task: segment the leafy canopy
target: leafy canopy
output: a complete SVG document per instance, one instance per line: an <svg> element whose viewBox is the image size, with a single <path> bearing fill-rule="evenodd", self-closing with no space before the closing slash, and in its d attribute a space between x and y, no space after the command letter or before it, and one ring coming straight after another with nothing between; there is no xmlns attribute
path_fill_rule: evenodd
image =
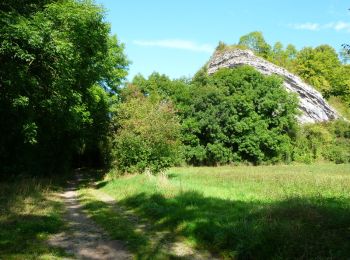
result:
<svg viewBox="0 0 350 260"><path fill-rule="evenodd" d="M196 85L196 79L194 79L194 86L192 93L191 113L183 122L184 142L187 148L187 161L197 164L222 164L232 162L246 161L256 163L267 161L289 160L291 141L296 122L297 98L286 92L282 85L282 80L274 76L264 76L251 67L244 66L234 69L222 69L213 75L208 77L205 85L200 84Z"/></svg>
<svg viewBox="0 0 350 260"><path fill-rule="evenodd" d="M142 94L137 87L130 85L122 91L123 102L118 105L116 109L116 115L113 119L115 131L113 137L113 149L115 156L117 168L122 172L143 172L148 169L153 173L157 173L168 167L173 165L178 161L180 150L180 125L171 102L153 99Z"/></svg>
<svg viewBox="0 0 350 260"><path fill-rule="evenodd" d="M2 65L0 72L0 119L4 122L0 130L0 157L2 172L14 172L32 169L32 171L50 173L68 165L74 154L82 153L86 150L96 150L107 134L103 130L108 120L108 106L109 92L115 92L125 76L128 63L123 52L123 45L118 42L117 37L110 37L110 26L105 22L103 9L89 1L64 0L60 1L39 0L35 1L2 1L0 15L0 61ZM87 142L93 136L94 141Z"/></svg>

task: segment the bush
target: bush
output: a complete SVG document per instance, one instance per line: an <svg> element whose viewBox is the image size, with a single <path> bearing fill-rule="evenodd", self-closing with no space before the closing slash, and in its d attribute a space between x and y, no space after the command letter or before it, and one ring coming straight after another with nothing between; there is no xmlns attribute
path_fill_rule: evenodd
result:
<svg viewBox="0 0 350 260"><path fill-rule="evenodd" d="M332 161L338 164L350 162L350 151L349 147L339 142L335 142L335 143L327 147L326 148L323 153L324 158L330 161Z"/></svg>
<svg viewBox="0 0 350 260"><path fill-rule="evenodd" d="M298 132L293 151L293 160L298 162L309 163L316 161L324 161L322 160L331 161L337 163L346 163L350 161L350 124L347 122L342 120L338 120L333 122L322 123L305 125L301 126Z"/></svg>
<svg viewBox="0 0 350 260"><path fill-rule="evenodd" d="M116 131L113 137L115 162L118 169L122 172L136 172L141 173L148 169L153 173L157 173L170 166L174 165L178 160L180 153L180 125L170 102L161 102L150 98L143 95L136 89L130 86L124 90L124 101L117 107L117 114L114 119Z"/></svg>
<svg viewBox="0 0 350 260"><path fill-rule="evenodd" d="M222 69L213 75L207 77L204 81L202 74L199 80L195 77L191 88L192 96L189 112L184 119L182 126L183 132L183 141L186 146L186 161L193 164L204 164L208 165L225 164L233 162L250 162L256 164L266 162L291 161L292 141L296 127L297 99L283 88L281 79L274 76L265 76L250 67L243 66L235 69Z"/></svg>

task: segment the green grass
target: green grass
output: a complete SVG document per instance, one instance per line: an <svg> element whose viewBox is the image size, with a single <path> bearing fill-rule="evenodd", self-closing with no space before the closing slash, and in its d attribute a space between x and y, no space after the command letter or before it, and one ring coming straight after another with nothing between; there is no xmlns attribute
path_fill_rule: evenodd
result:
<svg viewBox="0 0 350 260"><path fill-rule="evenodd" d="M163 259L168 258L168 254L162 250L155 249L156 247L151 242L151 233L137 228L140 225L139 220L133 221L131 215L121 211L117 211L110 205L99 200L94 193L94 189L84 189L80 190L81 202L83 204L86 211L92 218L96 222L100 225L115 239L123 241L127 246L130 251L134 252L137 259ZM153 237L153 240L157 238Z"/></svg>
<svg viewBox="0 0 350 260"><path fill-rule="evenodd" d="M60 250L49 247L46 241L49 235L61 231L63 227L61 216L63 210L61 201L53 193L53 186L48 180L29 178L19 180L5 181L0 182L0 259L60 259L66 255Z"/></svg>
<svg viewBox="0 0 350 260"><path fill-rule="evenodd" d="M156 252L157 247L152 242L156 233L167 234L166 241L181 241L198 249L204 249L226 258L245 259L289 259L293 258L312 259L350 259L350 165L319 164L314 165L270 166L248 167L243 166L233 167L224 167L174 168L169 170L166 176L127 175L113 180L100 182L97 188L116 198L122 210L116 212L104 203L98 202L92 191L84 190L85 197L91 196L84 202L89 213L115 237L126 241L133 252L141 258L150 252ZM148 223L145 230L137 228L140 223Z"/></svg>
<svg viewBox="0 0 350 260"><path fill-rule="evenodd" d="M134 255L135 259L150 259L154 260L173 259L183 259L177 256L174 251L169 249L172 242L174 242L177 237L167 231L155 229L147 220L137 216L132 210L130 211L126 208L107 203L100 200L101 193L95 189L84 187L79 190L80 201L84 206L85 211L92 219L106 230L110 234L113 239L121 240ZM181 244L185 249L190 247L185 244ZM201 256L206 254L200 252Z"/></svg>

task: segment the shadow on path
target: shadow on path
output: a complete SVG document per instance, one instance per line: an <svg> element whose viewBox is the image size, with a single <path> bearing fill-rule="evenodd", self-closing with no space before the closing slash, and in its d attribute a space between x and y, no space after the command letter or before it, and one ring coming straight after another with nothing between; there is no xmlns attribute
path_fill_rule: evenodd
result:
<svg viewBox="0 0 350 260"><path fill-rule="evenodd" d="M66 232L54 235L50 238L49 243L52 246L62 248L68 253L73 255L79 259L132 259L132 255L128 252L120 241L110 239L108 235L90 219L84 213L77 197L77 187L80 185L88 185L88 182L92 180L78 172L77 175L77 179L70 181L68 186L64 192L61 195L67 210L65 217L65 221L67 222L69 230Z"/></svg>

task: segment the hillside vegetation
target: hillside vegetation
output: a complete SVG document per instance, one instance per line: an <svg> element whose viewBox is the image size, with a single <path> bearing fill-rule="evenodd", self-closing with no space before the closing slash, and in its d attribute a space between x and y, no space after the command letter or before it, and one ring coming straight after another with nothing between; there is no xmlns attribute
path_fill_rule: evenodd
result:
<svg viewBox="0 0 350 260"><path fill-rule="evenodd" d="M210 76L207 75L205 68L199 71L190 81L182 79L178 80L171 80L167 76L154 73L147 79L141 76L136 76L133 81L125 90L132 89L138 89L151 100L164 100L173 104L181 126L181 140L183 144L182 157L187 164L200 165L216 165L232 163L247 163L258 164L302 162L307 163L325 161L331 161L339 163L349 162L350 154L349 138L350 124L342 120L313 124L298 125L295 119L297 112L297 98L285 91L280 78L264 76L252 68L246 67L241 67L234 69L222 69ZM333 102L337 102L347 112L348 105L339 98L331 96Z"/></svg>
<svg viewBox="0 0 350 260"><path fill-rule="evenodd" d="M349 53L344 48L338 53L334 48L326 44L321 45L314 48L310 47L305 47L298 51L294 45L288 44L285 48L281 42L277 42L272 46L265 41L262 32L255 31L241 37L238 44L228 45L220 41L215 52L221 52L236 48L252 50L254 53L275 64L282 67L299 76L323 94L326 99L333 97L338 97L335 102L333 98L333 104L340 108L345 104L348 108L350 104L350 67L347 63L350 57ZM345 112L345 117L347 114L343 108L341 112Z"/></svg>
<svg viewBox="0 0 350 260"><path fill-rule="evenodd" d="M3 176L22 174L37 175L54 175L64 173L77 166L116 166L121 173L150 171L155 173L173 165L218 165L238 163L265 164L298 162L331 161L342 163L349 161L349 124L342 122L328 123L311 126L298 126L295 120L297 99L282 87L282 81L274 76L264 76L252 68L223 69L211 76L207 75L205 67L197 72L192 79L174 79L155 73L146 78L138 74L130 83L124 83L129 63L124 53L124 46L110 32L110 25L104 21L104 9L92 2L83 2L71 0L59 1L46 0L20 5L13 1L1 3L0 58L3 65L1 70L0 115L4 124L0 131L0 171ZM278 42L271 48L259 31L242 36L235 48L249 48L262 57L290 70L314 86L346 115L349 107L350 79L349 66L343 63L333 48L327 45L311 48L306 47L299 51L291 44L285 48ZM219 51L229 47L221 42L218 47ZM343 51L344 60L347 54Z"/></svg>

